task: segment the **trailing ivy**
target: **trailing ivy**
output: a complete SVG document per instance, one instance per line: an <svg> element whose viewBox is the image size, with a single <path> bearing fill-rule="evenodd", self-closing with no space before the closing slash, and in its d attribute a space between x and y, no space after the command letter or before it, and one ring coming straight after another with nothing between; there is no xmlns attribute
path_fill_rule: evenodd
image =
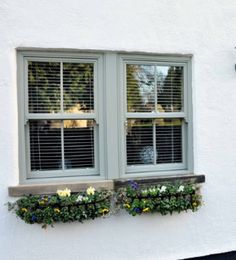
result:
<svg viewBox="0 0 236 260"><path fill-rule="evenodd" d="M120 207L125 209L128 213L134 216L142 214L151 213L156 212L165 215L169 213L178 212L190 210L195 211L200 207L201 203L201 196L199 193L199 188L194 184L171 184L141 187L134 181L130 181L130 185L124 188L121 188L118 192L117 199L117 203Z"/></svg>
<svg viewBox="0 0 236 260"><path fill-rule="evenodd" d="M13 210L16 214L16 215L29 224L33 224L35 223L42 224L42 227L45 228L49 225L53 226L54 223L59 222L70 222L77 221L82 222L88 219L93 219L107 215L110 211L110 202L111 192L107 191L95 191L95 188L89 187L86 192L74 193L72 195L70 189L61 190L57 191L57 194L53 195L33 195L25 196L12 203L8 202L8 206L9 210Z"/></svg>

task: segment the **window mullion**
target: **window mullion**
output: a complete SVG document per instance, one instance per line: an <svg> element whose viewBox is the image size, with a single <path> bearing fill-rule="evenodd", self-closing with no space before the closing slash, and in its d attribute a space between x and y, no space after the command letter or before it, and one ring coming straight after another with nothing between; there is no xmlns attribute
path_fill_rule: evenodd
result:
<svg viewBox="0 0 236 260"><path fill-rule="evenodd" d="M61 109L60 110L62 114L64 112L63 103L63 63L61 60L60 65L60 105Z"/></svg>
<svg viewBox="0 0 236 260"><path fill-rule="evenodd" d="M155 104L155 112L158 111L158 107L157 104L158 100L157 95L157 79L156 70L156 66L154 66L154 98L155 102L154 100Z"/></svg>
<svg viewBox="0 0 236 260"><path fill-rule="evenodd" d="M64 172L65 168L65 162L64 157L65 159L64 152L64 122L65 121L61 120L61 147L62 161L62 169Z"/></svg>
<svg viewBox="0 0 236 260"><path fill-rule="evenodd" d="M156 164L157 153L156 150L156 123L154 118L152 122L153 122L153 162L155 166Z"/></svg>

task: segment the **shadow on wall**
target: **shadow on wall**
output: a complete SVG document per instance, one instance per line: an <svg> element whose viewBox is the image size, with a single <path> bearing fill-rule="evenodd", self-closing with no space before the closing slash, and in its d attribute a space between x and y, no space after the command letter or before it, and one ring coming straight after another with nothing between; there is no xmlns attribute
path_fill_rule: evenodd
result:
<svg viewBox="0 0 236 260"><path fill-rule="evenodd" d="M235 260L236 258L236 251L232 251L232 252L223 253L221 254L217 254L206 256L193 258L185 259L186 260L196 260L194 259L199 260Z"/></svg>

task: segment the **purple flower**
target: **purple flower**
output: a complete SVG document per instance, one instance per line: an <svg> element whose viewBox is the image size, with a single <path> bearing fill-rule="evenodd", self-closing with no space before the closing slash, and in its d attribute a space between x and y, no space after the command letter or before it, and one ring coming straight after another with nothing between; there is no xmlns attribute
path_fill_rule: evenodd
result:
<svg viewBox="0 0 236 260"><path fill-rule="evenodd" d="M134 211L137 213L140 213L141 211L141 209L137 207L135 209L134 207Z"/></svg>
<svg viewBox="0 0 236 260"><path fill-rule="evenodd" d="M32 222L36 222L37 221L37 217L34 215L33 214L31 218Z"/></svg>
<svg viewBox="0 0 236 260"><path fill-rule="evenodd" d="M129 180L129 183L132 189L137 190L139 186L138 183L132 180Z"/></svg>

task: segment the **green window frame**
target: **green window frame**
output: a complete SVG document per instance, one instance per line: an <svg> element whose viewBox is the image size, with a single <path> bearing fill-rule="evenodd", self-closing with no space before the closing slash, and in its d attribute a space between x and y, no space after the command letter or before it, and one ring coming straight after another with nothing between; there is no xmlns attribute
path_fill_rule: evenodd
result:
<svg viewBox="0 0 236 260"><path fill-rule="evenodd" d="M58 180L100 180L139 177L149 177L167 175L189 174L193 172L193 143L192 110L191 65L191 56L177 55L161 55L97 51L92 52L74 51L35 50L26 49L17 51L18 99L19 139L19 161L20 183L29 183L54 182ZM63 77L62 63L73 63L94 64L94 112L69 114L64 112L50 113L29 113L28 72L28 62L58 62L60 66L60 77ZM31 147L29 129L30 122L36 122L40 120L57 120L61 122L73 120L89 120L93 122L94 132L94 153L95 163L93 168L83 168L67 169L62 165L62 170L31 171ZM155 111L127 111L127 86L127 68L130 64L140 68L147 66L156 68L163 67L182 67L183 85L181 100L183 105L181 111L161 112L156 109L158 104L154 102ZM129 153L131 159L133 148L137 155L133 164L127 156L127 128L132 120L133 133L141 130L139 138L146 135L144 129L149 129L149 134L152 125L154 131L160 128L164 135L169 133L164 129L173 129L169 126L174 119L178 119L178 136L181 140L177 145L182 146L176 153L180 158L178 162L164 163L153 163L138 162L141 153L134 144ZM161 144L162 138L156 143L156 134L151 133L149 143L148 150L152 139L154 147ZM161 120L166 123L159 127L155 124ZM60 92L63 97L63 85L60 81ZM155 96L156 79L154 79L154 100ZM156 159L155 151L159 149L153 148L153 155ZM146 123L143 128L143 122L152 122Z"/></svg>

